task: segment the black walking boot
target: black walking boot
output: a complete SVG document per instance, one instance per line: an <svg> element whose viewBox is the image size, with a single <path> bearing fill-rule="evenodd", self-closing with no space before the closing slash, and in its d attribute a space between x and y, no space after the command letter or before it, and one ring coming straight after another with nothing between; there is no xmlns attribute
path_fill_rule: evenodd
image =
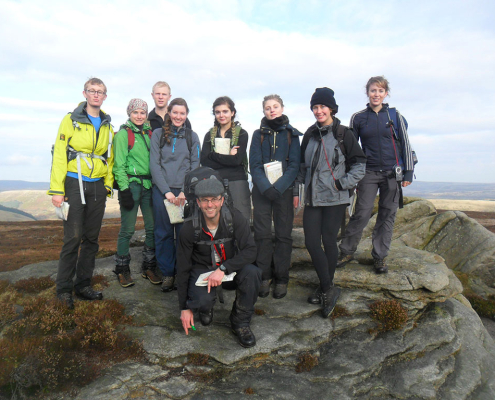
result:
<svg viewBox="0 0 495 400"><path fill-rule="evenodd" d="M334 309L341 292L341 289L335 286L331 286L329 290L321 293L322 309L322 314L323 318L327 318L330 316Z"/></svg>
<svg viewBox="0 0 495 400"><path fill-rule="evenodd" d="M388 267L386 264L384 259L374 259L374 269L376 274L383 274L388 273Z"/></svg>
<svg viewBox="0 0 495 400"><path fill-rule="evenodd" d="M232 331L237 338L240 345L243 347L247 348L252 347L256 345L256 340L254 335L249 326L245 326L239 327L237 328L233 326Z"/></svg>
<svg viewBox="0 0 495 400"><path fill-rule="evenodd" d="M319 286L314 292L314 293L309 296L307 300L309 304L321 304L321 293L322 295L321 289Z"/></svg>

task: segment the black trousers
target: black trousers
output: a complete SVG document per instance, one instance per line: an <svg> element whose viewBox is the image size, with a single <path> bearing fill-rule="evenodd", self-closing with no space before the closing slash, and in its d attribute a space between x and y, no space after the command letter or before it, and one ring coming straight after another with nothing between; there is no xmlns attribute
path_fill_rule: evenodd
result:
<svg viewBox="0 0 495 400"><path fill-rule="evenodd" d="M57 294L68 292L71 293L74 287L77 291L90 285L95 265L95 257L99 249L98 238L105 210L107 192L102 179L96 182L83 182L84 193L86 205L81 203L78 179L66 177L65 186L65 196L70 206L67 221L64 221L64 231L63 246L60 254L56 284Z"/></svg>
<svg viewBox="0 0 495 400"><path fill-rule="evenodd" d="M261 283L261 270L252 264L248 264L237 272L233 282L227 282L222 284L222 288L228 290L236 290L236 297L231 311L230 320L232 327L236 328L244 326L249 326L254 309ZM190 274L188 286L188 296L187 307L195 312L196 310L205 312L213 308L216 301L216 287L212 288L208 294L207 286L196 286L195 284L200 274L211 271L207 269L193 269Z"/></svg>
<svg viewBox="0 0 495 400"><path fill-rule="evenodd" d="M286 284L289 280L289 270L291 262L292 242L291 236L293 225L294 214L292 189L287 189L283 194L281 198L275 201L271 201L260 192L256 185L253 185L252 197L253 199L253 219L254 237L257 247L257 254L256 265L263 270L263 280L274 279L276 283ZM271 228L272 224L272 216L275 230L275 246L273 245ZM272 261L273 259L274 270L272 271Z"/></svg>
<svg viewBox="0 0 495 400"><path fill-rule="evenodd" d="M315 207L306 206L304 210L303 220L303 224L305 239L305 243L320 281L320 289L325 292L332 286L338 257L337 237L347 204L333 206ZM323 241L324 251L321 247Z"/></svg>

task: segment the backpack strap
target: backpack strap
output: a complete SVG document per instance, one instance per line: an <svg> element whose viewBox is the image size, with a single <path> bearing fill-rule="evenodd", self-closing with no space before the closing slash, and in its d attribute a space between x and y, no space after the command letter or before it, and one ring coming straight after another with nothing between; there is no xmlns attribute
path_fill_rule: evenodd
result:
<svg viewBox="0 0 495 400"><path fill-rule="evenodd" d="M387 110L387 114L389 121L390 124L396 141L400 142L400 138L398 134L398 128L397 111L395 107L388 107Z"/></svg>
<svg viewBox="0 0 495 400"><path fill-rule="evenodd" d="M336 148L339 147L345 159L345 167L347 173L350 169L350 166L349 161L347 156L347 152L344 143L344 139L346 132L348 128L342 125L339 125L337 130L334 134L334 138L336 139L337 143Z"/></svg>

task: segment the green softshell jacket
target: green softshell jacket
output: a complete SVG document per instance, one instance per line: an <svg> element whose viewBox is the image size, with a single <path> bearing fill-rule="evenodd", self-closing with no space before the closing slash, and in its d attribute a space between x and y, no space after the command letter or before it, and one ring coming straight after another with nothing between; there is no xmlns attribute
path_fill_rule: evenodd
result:
<svg viewBox="0 0 495 400"><path fill-rule="evenodd" d="M150 137L146 134L141 132L129 119L121 128L114 138L114 161L113 172L120 191L126 190L129 186L129 182L137 182L141 184L148 190L152 187L150 167L149 165L150 155ZM135 136L133 148L129 150L127 127L131 129ZM152 129L146 122L143 127L143 131L148 131Z"/></svg>

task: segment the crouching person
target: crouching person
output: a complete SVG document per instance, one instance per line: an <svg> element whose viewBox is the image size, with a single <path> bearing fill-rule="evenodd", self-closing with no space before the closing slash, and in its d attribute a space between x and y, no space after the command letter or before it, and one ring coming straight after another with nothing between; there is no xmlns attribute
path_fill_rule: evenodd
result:
<svg viewBox="0 0 495 400"><path fill-rule="evenodd" d="M218 290L221 297L221 288L237 290L230 318L233 333L237 336L240 346L251 347L256 344L256 339L250 328L250 323L261 282L262 271L251 263L255 261L257 251L248 222L240 212L224 204L224 187L216 178L202 180L195 186L195 193L200 210L199 217L201 221L199 229L193 225L193 220L187 221L180 231L177 253L177 285L182 325L187 335L194 324L193 312L198 311L201 324L205 326L211 324L213 317L213 310ZM213 272L203 280L207 282L206 286L196 285L199 275L209 272ZM233 281L222 283L224 276L236 272Z"/></svg>

